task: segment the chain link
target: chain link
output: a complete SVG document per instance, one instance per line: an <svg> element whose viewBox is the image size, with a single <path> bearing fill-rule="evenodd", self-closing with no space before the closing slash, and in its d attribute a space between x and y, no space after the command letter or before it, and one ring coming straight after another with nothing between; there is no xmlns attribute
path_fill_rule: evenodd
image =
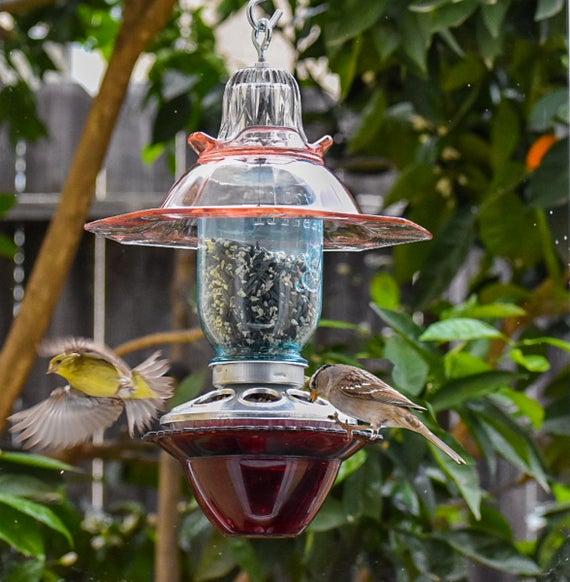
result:
<svg viewBox="0 0 570 582"><path fill-rule="evenodd" d="M279 9L276 10L270 19L264 17L257 20L253 12L255 7L265 0L251 0L248 4L247 13L248 20L253 29L252 34L252 41L258 53L258 58L260 62L265 62L265 53L271 41L273 29L283 14L283 11Z"/></svg>

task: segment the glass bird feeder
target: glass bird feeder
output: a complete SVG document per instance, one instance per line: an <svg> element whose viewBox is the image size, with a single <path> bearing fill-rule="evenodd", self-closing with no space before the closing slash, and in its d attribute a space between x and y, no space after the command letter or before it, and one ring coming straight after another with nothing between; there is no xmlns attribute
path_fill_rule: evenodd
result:
<svg viewBox="0 0 570 582"><path fill-rule="evenodd" d="M255 66L237 71L225 86L222 123L217 139L197 131L188 138L199 157L196 164L174 184L160 207L103 219L86 225L87 230L125 244L197 248L199 312L204 334L217 353L211 363L213 390L176 408L161 418L161 430L144 435L179 459L204 513L223 532L230 535L283 537L297 535L310 523L330 490L342 461L373 439L370 431L356 429L349 433L334 420L335 409L323 399L312 402L303 387L306 362L300 353L317 328L321 312L323 250L363 250L428 239L431 235L418 225L401 218L361 214L348 191L324 166L323 156L333 142L329 135L310 145L303 131L299 87L290 73L267 66L264 56L280 11L270 19L255 20L253 10L260 0L252 0L247 9L259 58Z"/></svg>

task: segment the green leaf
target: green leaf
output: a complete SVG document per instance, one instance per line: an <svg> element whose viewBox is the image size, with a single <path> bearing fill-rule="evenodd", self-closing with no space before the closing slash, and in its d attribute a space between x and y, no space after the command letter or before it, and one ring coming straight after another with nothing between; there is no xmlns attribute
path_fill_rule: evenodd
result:
<svg viewBox="0 0 570 582"><path fill-rule="evenodd" d="M384 63L394 52L400 44L400 34L394 28L378 22L372 30L372 36L374 45Z"/></svg>
<svg viewBox="0 0 570 582"><path fill-rule="evenodd" d="M477 319L467 318L454 318L436 322L430 325L419 338L422 341L448 342L451 341L470 341L478 339L493 339L502 338L503 334L493 326Z"/></svg>
<svg viewBox="0 0 570 582"><path fill-rule="evenodd" d="M427 52L431 42L430 19L430 15L419 13L407 12L401 22L402 45L404 52L409 58L412 64L417 67L418 72L425 75L427 72Z"/></svg>
<svg viewBox="0 0 570 582"><path fill-rule="evenodd" d="M482 501L481 508L481 517L478 521L470 520L471 526L478 531L489 532L492 536L497 536L508 542L512 542L513 538L512 529L507 517L501 513L500 508L495 507L492 499L488 499Z"/></svg>
<svg viewBox="0 0 570 582"><path fill-rule="evenodd" d="M417 340L421 333L421 329L413 320L409 315L393 310L381 308L374 304L371 305L372 310L388 325L415 349L428 364L432 372L437 375L443 373L443 362L440 356L429 346Z"/></svg>
<svg viewBox="0 0 570 582"><path fill-rule="evenodd" d="M29 466L38 468L56 471L62 473L68 471L77 473L83 470L53 458L27 453L9 452L0 450L0 463L6 462Z"/></svg>
<svg viewBox="0 0 570 582"><path fill-rule="evenodd" d="M484 304L480 304L473 302L458 305L453 307L442 314L442 319L454 317L465 317L477 319L501 319L515 317L522 317L526 315L526 311L518 305L512 303L500 302Z"/></svg>
<svg viewBox="0 0 570 582"><path fill-rule="evenodd" d="M366 461L367 457L367 453L363 448L353 455L346 459L342 462L338 473L334 483L334 486L338 485L353 473L359 469Z"/></svg>
<svg viewBox="0 0 570 582"><path fill-rule="evenodd" d="M387 273L379 272L374 277L370 285L370 292L371 298L375 304L379 307L393 310L398 308L400 304L400 288L394 277Z"/></svg>
<svg viewBox="0 0 570 582"><path fill-rule="evenodd" d="M481 514L480 508L483 490L480 485L478 472L475 464L467 465L460 465L454 461L445 453L435 446L431 445L430 447L438 464L448 478L455 483L467 505L475 518L480 520Z"/></svg>
<svg viewBox="0 0 570 582"><path fill-rule="evenodd" d="M43 577L45 573L45 559L33 560L29 559L24 561L23 563L19 563L10 568L8 576L5 578L5 582L39 582L47 579Z"/></svg>
<svg viewBox="0 0 570 582"><path fill-rule="evenodd" d="M11 258L15 255L18 250L17 246L11 239L0 233L0 256Z"/></svg>
<svg viewBox="0 0 570 582"><path fill-rule="evenodd" d="M531 422L534 428L537 430L541 428L544 421L545 411L541 404L538 401L522 392L514 390L511 388L504 388L501 393L507 397L517 406L519 413L527 417Z"/></svg>
<svg viewBox="0 0 570 582"><path fill-rule="evenodd" d="M540 373L548 371L550 368L550 362L543 356L535 354L524 354L519 348L515 348L510 351L509 358L529 371Z"/></svg>
<svg viewBox="0 0 570 582"><path fill-rule="evenodd" d="M430 369L428 364L421 356L419 352L399 335L394 335L385 339L385 344L384 357L394 364L394 368L392 372L392 376L396 385L403 391L411 396L417 396L423 389L426 383Z"/></svg>
<svg viewBox="0 0 570 582"><path fill-rule="evenodd" d="M510 191L497 196L482 207L479 217L480 235L485 246L492 255L499 257L505 257L516 261L522 265L531 266L537 263L542 257L543 251L535 217L532 209L524 205L518 195ZM523 238L520 233L526 233Z"/></svg>
<svg viewBox="0 0 570 582"><path fill-rule="evenodd" d="M17 199L15 195L11 193L6 193L0 192L0 216L4 214L12 208L16 204Z"/></svg>
<svg viewBox="0 0 570 582"><path fill-rule="evenodd" d="M487 362L480 357L469 352L452 350L446 353L444 358L446 374L449 379L455 379L473 375L480 373L489 371L491 367Z"/></svg>
<svg viewBox="0 0 570 582"><path fill-rule="evenodd" d="M398 311L380 307L372 303L369 305L373 310L385 323L402 336L415 341L421 335L422 331L421 329L408 314ZM418 343L418 348L422 345Z"/></svg>
<svg viewBox="0 0 570 582"><path fill-rule="evenodd" d="M446 4L448 4L453 0L416 0L409 5L409 10L416 12L426 13L431 12L440 7Z"/></svg>
<svg viewBox="0 0 570 582"><path fill-rule="evenodd" d="M15 147L18 141L24 139L35 142L41 138L47 136L47 130L45 125L38 115L36 99L34 94L28 85L21 80L14 85L7 85L0 89L0 123L8 123L11 144Z"/></svg>
<svg viewBox="0 0 570 582"><path fill-rule="evenodd" d="M359 56L362 44L362 39L358 38L350 42L333 56L330 57L330 64L331 68L339 77L341 89L341 99L345 99L349 92L356 74Z"/></svg>
<svg viewBox="0 0 570 582"><path fill-rule="evenodd" d="M447 92L463 89L471 85L476 86L480 84L486 76L487 72L483 62L478 55L471 53L452 66L450 69L443 73L442 84L443 89Z"/></svg>
<svg viewBox="0 0 570 582"><path fill-rule="evenodd" d="M170 403L172 407L182 404L198 396L204 387L206 378L209 372L205 369L190 375L180 382L177 388L174 396Z"/></svg>
<svg viewBox="0 0 570 582"><path fill-rule="evenodd" d="M355 132L349 140L348 151L352 153L366 148L373 140L377 139L384 120L384 116L387 106L386 93L381 89L376 89L370 99L363 109L359 124Z"/></svg>
<svg viewBox="0 0 570 582"><path fill-rule="evenodd" d="M403 171L399 174L395 183L386 195L385 204L387 206L401 200L413 201L425 191L433 191L436 183L436 178L433 169L429 164L423 163L412 163L405 167Z"/></svg>
<svg viewBox="0 0 570 582"><path fill-rule="evenodd" d="M163 142L162 143L152 144L148 144L142 149L141 154L142 161L146 164L150 166L156 162L160 156L164 154L167 148L167 144Z"/></svg>
<svg viewBox="0 0 570 582"><path fill-rule="evenodd" d="M330 18L326 23L324 27L324 34L326 41L327 47L337 47L344 44L348 40L353 39L374 25L384 13L389 5L389 0L376 0L372 2L363 3L359 0L346 0L341 3L337 3L332 11L331 9Z"/></svg>
<svg viewBox="0 0 570 582"><path fill-rule="evenodd" d="M447 45L458 57L463 58L465 57L465 53L454 36L449 29L444 29L439 31L438 30L438 35L442 38Z"/></svg>
<svg viewBox="0 0 570 582"><path fill-rule="evenodd" d="M45 525L51 529L60 533L65 537L70 544L74 543L70 532L58 516L51 510L43 505L18 496L2 493L0 493L0 504L6 505L28 516Z"/></svg>
<svg viewBox="0 0 570 582"><path fill-rule="evenodd" d="M494 167L499 167L507 161L512 156L519 144L521 133L521 124L517 110L513 103L503 98L498 107L493 118L491 126L491 154Z"/></svg>
<svg viewBox="0 0 570 582"><path fill-rule="evenodd" d="M535 11L534 20L538 22L550 18L554 16L563 10L565 6L565 0L539 0Z"/></svg>
<svg viewBox="0 0 570 582"><path fill-rule="evenodd" d="M319 327L330 329L339 329L356 331L365 334L369 332L364 326L345 321L326 319L321 319L319 322Z"/></svg>
<svg viewBox="0 0 570 582"><path fill-rule="evenodd" d="M570 352L570 343L560 339L551 337L538 337L540 338L524 339L519 342L520 346L521 345L529 346L547 344L561 349Z"/></svg>
<svg viewBox="0 0 570 582"><path fill-rule="evenodd" d="M532 108L528 124L530 130L539 133L546 133L552 130L556 123L563 120L567 121L568 99L569 100L568 88L561 88L548 93L539 99Z"/></svg>
<svg viewBox="0 0 570 582"><path fill-rule="evenodd" d="M525 430L521 427L511 415L505 412L490 400L473 402L469 405L479 416L484 422L484 426L495 449L505 458L521 470L533 476L545 491L549 491L548 480L544 470L542 458L536 447L536 445Z"/></svg>
<svg viewBox="0 0 570 582"><path fill-rule="evenodd" d="M479 9L480 3L478 0L453 0L438 8L431 18L431 27L434 32L439 32L443 30L458 27L465 23L470 16Z"/></svg>
<svg viewBox="0 0 570 582"><path fill-rule="evenodd" d="M470 400L494 393L505 387L508 387L517 378L516 374L510 372L494 370L462 377L452 380L441 387L429 400L434 412L438 412L456 407Z"/></svg>
<svg viewBox="0 0 570 582"><path fill-rule="evenodd" d="M314 532L324 532L338 529L348 524L348 518L342 504L339 500L329 496L309 526L307 531Z"/></svg>
<svg viewBox="0 0 570 582"><path fill-rule="evenodd" d="M503 28L506 15L511 4L511 0L503 0L490 3L484 3L481 7L481 14L485 25L490 34L494 38L498 38Z"/></svg>
<svg viewBox="0 0 570 582"><path fill-rule="evenodd" d="M549 208L565 202L568 198L569 178L568 164L569 148L569 140L566 138L555 143L548 151L543 158L540 165L531 175L529 181L529 201L532 206L543 208Z"/></svg>
<svg viewBox="0 0 570 582"><path fill-rule="evenodd" d="M503 35L492 36L486 24L482 19L478 19L476 23L476 39L479 52L487 66L491 68L495 60L503 51Z"/></svg>
<svg viewBox="0 0 570 582"><path fill-rule="evenodd" d="M470 208L459 208L430 244L428 253L424 264L429 267L421 270L413 289L413 301L416 308L422 310L426 308L442 294L449 286L451 282L455 277L461 265L463 265L471 248L474 236L475 214Z"/></svg>
<svg viewBox="0 0 570 582"><path fill-rule="evenodd" d="M13 473L0 471L0 491L5 494L16 495L20 497L37 498L49 497L52 498L58 494L54 490L54 485L53 480L38 477L31 475L20 473Z"/></svg>
<svg viewBox="0 0 570 582"><path fill-rule="evenodd" d="M538 575L541 571L538 565L528 557L517 550L515 546L501 538L494 536L488 532L483 532L471 529L464 529L443 533L436 536L447 543L462 555L476 562L495 569L517 575L526 576Z"/></svg>
<svg viewBox="0 0 570 582"><path fill-rule="evenodd" d="M243 571L247 572L248 575L251 582L261 582L266 579L262 562L255 551L251 541L243 538L228 538L229 545L234 558Z"/></svg>
<svg viewBox="0 0 570 582"><path fill-rule="evenodd" d="M44 542L36 521L7 505L0 503L0 539L4 541L16 550L24 555L39 558L45 558Z"/></svg>
<svg viewBox="0 0 570 582"><path fill-rule="evenodd" d="M226 576L234 569L237 563L233 555L231 548L230 538L223 537L221 533L214 531L207 544L198 564L196 569L195 578L196 582L206 582Z"/></svg>
<svg viewBox="0 0 570 582"><path fill-rule="evenodd" d="M349 476L343 488L343 510L350 524L359 518L365 516L375 520L380 520L383 503L382 489L383 485L380 465L376 455L368 455L366 461L360 469Z"/></svg>

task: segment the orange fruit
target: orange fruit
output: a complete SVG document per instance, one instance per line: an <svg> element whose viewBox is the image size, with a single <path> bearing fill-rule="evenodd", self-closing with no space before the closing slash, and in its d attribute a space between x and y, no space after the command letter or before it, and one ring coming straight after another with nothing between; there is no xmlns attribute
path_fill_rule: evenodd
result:
<svg viewBox="0 0 570 582"><path fill-rule="evenodd" d="M526 168L530 171L536 170L540 165L544 156L558 139L554 134L545 134L540 137L533 143L528 152L526 158Z"/></svg>

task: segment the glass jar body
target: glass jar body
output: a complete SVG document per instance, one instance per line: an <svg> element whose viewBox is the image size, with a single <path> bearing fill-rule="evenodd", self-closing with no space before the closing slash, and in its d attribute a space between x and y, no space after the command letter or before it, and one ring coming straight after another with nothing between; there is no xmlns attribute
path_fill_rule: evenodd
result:
<svg viewBox="0 0 570 582"><path fill-rule="evenodd" d="M323 222L315 219L251 218L200 219L198 227L198 299L200 319L206 337L216 350L216 361L259 360L304 361L299 353L317 328L322 306L322 278Z"/></svg>

